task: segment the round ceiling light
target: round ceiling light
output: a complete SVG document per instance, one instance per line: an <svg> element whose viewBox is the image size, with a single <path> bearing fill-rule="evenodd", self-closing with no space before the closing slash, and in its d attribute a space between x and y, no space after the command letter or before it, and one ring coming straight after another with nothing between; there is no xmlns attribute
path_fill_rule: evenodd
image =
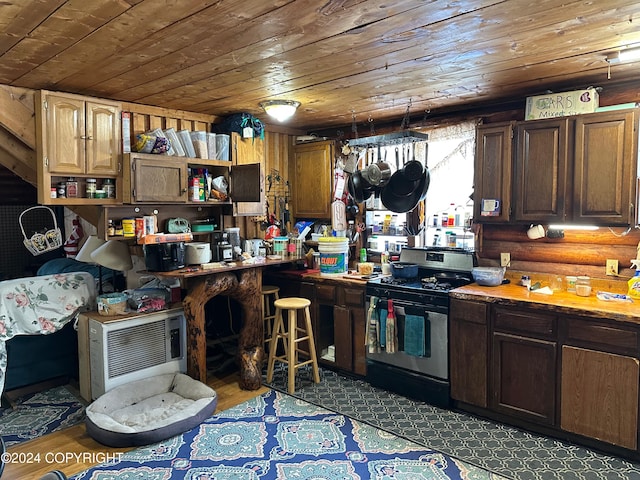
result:
<svg viewBox="0 0 640 480"><path fill-rule="evenodd" d="M260 103L260 105L268 115L274 118L278 121L281 122L285 121L294 115L296 109L300 106L300 102L288 100L268 100Z"/></svg>

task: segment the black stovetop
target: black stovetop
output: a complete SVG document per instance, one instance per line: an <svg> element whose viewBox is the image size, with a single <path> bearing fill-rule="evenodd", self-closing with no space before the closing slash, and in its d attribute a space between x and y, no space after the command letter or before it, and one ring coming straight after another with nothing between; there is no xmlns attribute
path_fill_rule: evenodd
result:
<svg viewBox="0 0 640 480"><path fill-rule="evenodd" d="M418 275L413 278L396 278L389 276L375 278L368 281L366 288L367 295L390 298L422 303L443 303L442 298L448 298L449 290L473 282L471 270L475 264L475 257L473 253L463 249L437 248L406 248L401 251L400 262L418 264Z"/></svg>

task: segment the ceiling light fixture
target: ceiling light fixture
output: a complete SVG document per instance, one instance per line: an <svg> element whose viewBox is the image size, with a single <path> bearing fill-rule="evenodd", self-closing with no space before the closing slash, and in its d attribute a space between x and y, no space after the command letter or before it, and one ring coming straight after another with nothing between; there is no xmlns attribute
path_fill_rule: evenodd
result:
<svg viewBox="0 0 640 480"><path fill-rule="evenodd" d="M285 121L294 115L296 109L300 106L300 102L288 100L270 100L259 103L260 105L268 115L276 119L277 121L281 122Z"/></svg>
<svg viewBox="0 0 640 480"><path fill-rule="evenodd" d="M620 50L607 55L606 60L609 64L615 64L628 61L640 60L640 47L634 47Z"/></svg>

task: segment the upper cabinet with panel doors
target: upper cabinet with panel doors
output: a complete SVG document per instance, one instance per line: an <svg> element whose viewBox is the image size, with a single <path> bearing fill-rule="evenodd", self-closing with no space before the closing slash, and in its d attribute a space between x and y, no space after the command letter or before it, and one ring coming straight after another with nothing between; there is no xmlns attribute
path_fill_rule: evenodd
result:
<svg viewBox="0 0 640 480"><path fill-rule="evenodd" d="M477 222L568 223L598 225L623 226L636 224L636 205L638 164L638 109L624 109L565 117L526 121L515 124L515 141L510 141L511 124L482 125L477 128L474 217ZM500 200L500 207L494 216L482 214L482 210L490 210L486 200ZM513 179L510 175L513 164Z"/></svg>
<svg viewBox="0 0 640 480"><path fill-rule="evenodd" d="M502 223L510 221L511 211L511 193L512 141L515 122L482 125L477 127L476 136L476 151L474 181L474 218L476 222L491 223Z"/></svg>
<svg viewBox="0 0 640 480"><path fill-rule="evenodd" d="M294 149L294 159L290 166L290 172L293 215L297 218L331 218L331 212L333 171L334 163L334 151L335 145L333 141L320 141L296 145Z"/></svg>
<svg viewBox="0 0 640 480"><path fill-rule="evenodd" d="M605 225L635 225L635 204L638 152L637 138L638 112L637 108L567 117L521 122L517 126L517 142L514 172L514 221L528 223L566 223Z"/></svg>
<svg viewBox="0 0 640 480"><path fill-rule="evenodd" d="M38 170L38 202L44 204L54 204L58 203L71 204L79 203L86 204L94 203L105 204L121 202L120 188L122 175L121 150L121 105L117 102L64 93L47 91L38 91L36 97L36 117ZM86 178L97 178L99 183L108 178L113 179L116 187L116 199L94 199L85 197L82 187ZM74 177L78 182L78 198L52 199L50 193L51 187L69 177Z"/></svg>

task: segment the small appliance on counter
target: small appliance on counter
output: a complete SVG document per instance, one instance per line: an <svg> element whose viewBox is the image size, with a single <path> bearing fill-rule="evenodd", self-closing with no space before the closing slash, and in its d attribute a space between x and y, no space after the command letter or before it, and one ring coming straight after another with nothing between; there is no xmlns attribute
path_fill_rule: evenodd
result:
<svg viewBox="0 0 640 480"><path fill-rule="evenodd" d="M228 238L227 233L223 233L219 238L215 239L215 242L212 248L213 257L213 261L217 262L228 261L233 260L233 246L228 242Z"/></svg>
<svg viewBox="0 0 640 480"><path fill-rule="evenodd" d="M199 265L211 262L211 245L207 242L191 242L185 244L186 249L185 256L186 264L191 265Z"/></svg>
<svg viewBox="0 0 640 480"><path fill-rule="evenodd" d="M170 271L185 267L185 252L186 248L184 242L169 242L171 243L147 244L143 245L143 249L146 268L150 271L158 271L163 272Z"/></svg>

